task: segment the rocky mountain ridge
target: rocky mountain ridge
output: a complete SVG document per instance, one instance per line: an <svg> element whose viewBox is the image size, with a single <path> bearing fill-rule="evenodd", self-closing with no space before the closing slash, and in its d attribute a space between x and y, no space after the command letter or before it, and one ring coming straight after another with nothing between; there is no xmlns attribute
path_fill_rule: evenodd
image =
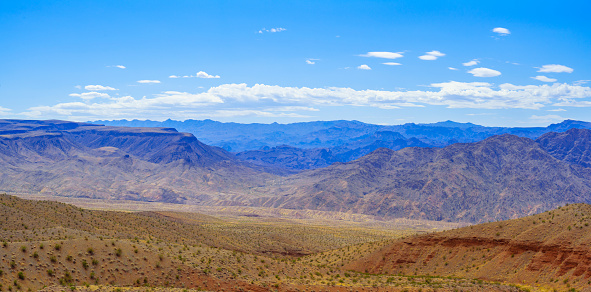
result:
<svg viewBox="0 0 591 292"><path fill-rule="evenodd" d="M292 171L297 171L324 167L336 162L348 162L361 157L381 147L397 150L408 147L444 147L456 143L470 143L480 141L492 136L506 134L535 139L546 133L553 132L562 132L574 128L591 129L591 123L580 121L568 120L545 127L487 127L469 123L459 123L450 121L428 124L378 125L368 124L356 121L325 121L285 124L253 124L223 123L210 120L194 120L178 121L168 120L161 122L132 120L134 121L120 120L118 121L99 121L95 123L117 126L150 127L172 127L184 132L192 133L206 144L217 146L237 154L238 158L258 165Z"/></svg>
<svg viewBox="0 0 591 292"><path fill-rule="evenodd" d="M3 120L0 124L0 161L4 166L0 172L0 190L12 193L33 193L37 192L54 195L96 198L110 198L183 203L187 201L200 202L199 195L204 195L203 199L210 199L212 195L240 190L259 184L265 179L274 176L238 160L225 150L203 144L190 134L178 132L170 128L126 128L57 121L37 121Z"/></svg>

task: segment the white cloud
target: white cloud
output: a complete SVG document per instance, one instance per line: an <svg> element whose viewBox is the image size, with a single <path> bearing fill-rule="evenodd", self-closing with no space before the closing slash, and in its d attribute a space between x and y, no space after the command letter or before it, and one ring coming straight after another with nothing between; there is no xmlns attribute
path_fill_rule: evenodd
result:
<svg viewBox="0 0 591 292"><path fill-rule="evenodd" d="M449 70L454 70L455 71L459 70L459 69L452 67L448 67Z"/></svg>
<svg viewBox="0 0 591 292"><path fill-rule="evenodd" d="M109 67L114 67L122 69L126 69L126 67L122 65L115 65L111 66L106 66Z"/></svg>
<svg viewBox="0 0 591 292"><path fill-rule="evenodd" d="M208 79L213 78L220 78L220 76L218 75L211 75L203 71L200 71L196 73L195 77L200 78L204 78Z"/></svg>
<svg viewBox="0 0 591 292"><path fill-rule="evenodd" d="M508 35L512 33L506 28L498 27L495 28L494 27L492 31L502 36Z"/></svg>
<svg viewBox="0 0 591 292"><path fill-rule="evenodd" d="M220 78L220 76L218 75L211 75L203 71L199 71L194 75L186 75L182 76L176 75L170 75L169 78L196 78L215 79ZM153 82L156 83L161 83L159 82ZM145 82L148 83L150 82Z"/></svg>
<svg viewBox="0 0 591 292"><path fill-rule="evenodd" d="M566 99L565 97L565 100L561 102L553 104L553 106L576 107L591 107L591 101L578 101L570 99Z"/></svg>
<svg viewBox="0 0 591 292"><path fill-rule="evenodd" d="M93 92L86 92L81 94L75 93L69 94L69 96L76 97L78 97L85 100L90 100L96 98L110 98L110 96L109 95L105 93Z"/></svg>
<svg viewBox="0 0 591 292"><path fill-rule="evenodd" d="M267 29L263 28L256 33L260 33L258 34L266 33L273 33L286 31L286 29L281 27L277 27L279 28L275 28Z"/></svg>
<svg viewBox="0 0 591 292"><path fill-rule="evenodd" d="M476 65L480 63L480 61L476 59L470 61L469 62L463 63L461 64L464 66L472 66Z"/></svg>
<svg viewBox="0 0 591 292"><path fill-rule="evenodd" d="M136 82L143 84L155 84L162 83L158 80L139 80Z"/></svg>
<svg viewBox="0 0 591 292"><path fill-rule="evenodd" d="M368 52L368 53L360 55L358 56L365 57L374 57L379 58L392 59L401 58L403 57L403 53L401 52Z"/></svg>
<svg viewBox="0 0 591 292"><path fill-rule="evenodd" d="M544 65L536 72L555 73L572 73L574 70L572 68L562 65L554 64L550 64L548 65Z"/></svg>
<svg viewBox="0 0 591 292"><path fill-rule="evenodd" d="M567 111L567 110L560 108L556 109L548 110L546 111L555 112L563 112Z"/></svg>
<svg viewBox="0 0 591 292"><path fill-rule="evenodd" d="M476 77L493 77L501 75L501 72L492 69L481 67L479 68L475 68L467 72L469 73Z"/></svg>
<svg viewBox="0 0 591 292"><path fill-rule="evenodd" d="M12 110L1 106L0 107L0 114L4 114L9 112Z"/></svg>
<svg viewBox="0 0 591 292"><path fill-rule="evenodd" d="M358 106L392 109L410 107L423 107L433 105L452 108L493 109L542 109L549 106L560 107L591 107L591 88L560 83L522 86L510 84L502 84L498 86L485 82L461 82L452 81L431 84L431 90L388 91L382 90L358 90L340 87L326 88L286 87L258 84L251 86L244 84L225 84L211 88L204 92L192 93L173 91L166 91L151 97L136 98L129 96L92 100L92 103L82 102L59 103L54 105L33 107L21 115L33 118L56 118L85 121L86 120L132 118L145 119L161 119L174 118L179 119L217 117L221 115L233 115L245 114L263 116L293 117L328 106Z"/></svg>
<svg viewBox="0 0 591 292"><path fill-rule="evenodd" d="M85 90L94 91L99 91L112 90L116 90L118 89L109 86L95 85L88 85L84 87Z"/></svg>
<svg viewBox="0 0 591 292"><path fill-rule="evenodd" d="M557 81L557 79L551 78L544 76L536 76L534 77L530 77L533 79L544 82L553 82Z"/></svg>
<svg viewBox="0 0 591 292"><path fill-rule="evenodd" d="M357 69L364 70L371 70L371 67L367 66L369 65L363 64L359 66L358 65Z"/></svg>
<svg viewBox="0 0 591 292"><path fill-rule="evenodd" d="M429 51L431 52L426 52L425 55L419 56L418 58L422 60L436 60L440 57L446 56L445 55L445 54L438 51Z"/></svg>
<svg viewBox="0 0 591 292"><path fill-rule="evenodd" d="M579 81L574 81L573 84L576 85L583 85L591 81L591 80L577 80Z"/></svg>
<svg viewBox="0 0 591 292"><path fill-rule="evenodd" d="M401 63L391 62L386 62L381 64L392 66L397 66L402 65Z"/></svg>
<svg viewBox="0 0 591 292"><path fill-rule="evenodd" d="M310 65L314 65L316 62L317 61L321 59L308 58L310 59L306 59L306 61L305 62Z"/></svg>

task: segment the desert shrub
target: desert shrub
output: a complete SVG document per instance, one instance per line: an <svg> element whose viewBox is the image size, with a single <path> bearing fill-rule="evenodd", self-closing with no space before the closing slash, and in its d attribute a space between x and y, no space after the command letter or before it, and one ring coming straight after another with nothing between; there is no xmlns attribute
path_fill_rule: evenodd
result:
<svg viewBox="0 0 591 292"><path fill-rule="evenodd" d="M54 247L54 249L58 251L61 250L61 246L62 248L61 244L56 244Z"/></svg>

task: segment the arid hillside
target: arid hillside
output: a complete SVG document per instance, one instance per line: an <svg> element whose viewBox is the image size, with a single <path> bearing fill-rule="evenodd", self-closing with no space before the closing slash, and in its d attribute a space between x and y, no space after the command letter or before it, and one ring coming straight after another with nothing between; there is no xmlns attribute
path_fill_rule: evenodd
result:
<svg viewBox="0 0 591 292"><path fill-rule="evenodd" d="M43 193L50 195L107 199L125 199L181 203L212 203L221 199L226 200L232 195L254 186L259 186L267 179L274 177L257 167L238 160L221 148L206 146L189 133L180 133L170 128L139 128L109 127L90 124L61 121L42 121L0 120L0 162L3 166L0 170L0 191L23 194Z"/></svg>
<svg viewBox="0 0 591 292"><path fill-rule="evenodd" d="M179 291L183 289L214 291L300 291L305 290L328 291L416 291L427 289L450 291L459 288L465 291L519 291L519 286L441 277L387 276L358 273L309 261L303 255L310 257L319 252L348 248L366 253L382 246L390 239L413 234L406 229L365 229L348 227L344 221L339 227L297 223L269 218L248 217L243 221L192 213L164 212L122 212L89 210L58 202L25 200L0 194L0 291L25 291L29 290L58 291L72 290L91 291L118 291L131 288L135 291Z"/></svg>
<svg viewBox="0 0 591 292"><path fill-rule="evenodd" d="M252 204L261 206L300 209L331 210L400 218L472 222L483 222L516 218L551 209L566 203L591 202L591 169L558 159L543 149L533 140L506 134L492 137L478 143L456 144L443 148L407 148L397 151L381 148L355 161L304 172L287 178L262 190L270 195L254 199Z"/></svg>
<svg viewBox="0 0 591 292"><path fill-rule="evenodd" d="M526 284L530 286L563 291L574 288L578 291L591 291L591 206L586 204L573 204L550 211L518 219L476 225L428 235L412 236L404 239L396 240L359 260L348 263L344 268L365 272L382 274L427 275L447 276Z"/></svg>

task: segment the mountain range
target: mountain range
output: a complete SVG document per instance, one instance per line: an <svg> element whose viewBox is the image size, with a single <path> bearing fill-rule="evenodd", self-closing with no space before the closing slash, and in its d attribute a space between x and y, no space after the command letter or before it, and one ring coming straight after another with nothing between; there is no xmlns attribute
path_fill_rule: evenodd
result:
<svg viewBox="0 0 591 292"><path fill-rule="evenodd" d="M105 199L121 199L207 205L257 206L292 209L305 209L365 214L388 218L407 218L459 222L486 222L520 217L537 213L569 203L591 203L591 134L591 130L577 128L585 123L572 121L550 126L558 130L570 129L563 133L547 132L535 140L510 134L495 135L478 142L453 144L443 147L407 147L397 151L382 147L353 161L327 163L314 159L315 155L330 157L330 151L281 146L279 153L290 152L299 159L291 161L295 165L311 165L318 168L293 173L249 162L258 159L237 159L241 154L233 154L221 148L204 144L193 135L168 128L122 127L60 121L1 120L0 125L0 162L4 166L0 171L0 191L19 194L39 193L60 196ZM373 141L377 139L404 140L404 134L378 131L350 141ZM463 130L474 126L464 125L453 129Z"/></svg>
<svg viewBox="0 0 591 292"><path fill-rule="evenodd" d="M220 192L230 193L260 184L272 175L237 159L225 150L203 144L190 134L178 132L171 128L132 128L99 126L92 124L61 121L44 121L0 120L0 162L3 166L0 172L0 190L11 193L39 193L54 195L106 199L110 198L181 203L189 201L198 202Z"/></svg>
<svg viewBox="0 0 591 292"><path fill-rule="evenodd" d="M450 121L428 124L418 124L410 123L392 126L369 124L356 121L325 121L285 124L253 124L223 123L210 120L162 121L117 120L119 121L98 121L94 123L116 126L139 127L171 127L183 132L191 133L206 144L219 147L236 154L237 158L255 164L291 172L324 167L336 162L348 162L361 157L381 147L398 150L408 147L444 147L456 143L466 143L477 142L496 135L508 134L533 139L550 132L562 132L574 128L591 129L591 122L568 120L545 127L487 127L469 123L459 123Z"/></svg>

